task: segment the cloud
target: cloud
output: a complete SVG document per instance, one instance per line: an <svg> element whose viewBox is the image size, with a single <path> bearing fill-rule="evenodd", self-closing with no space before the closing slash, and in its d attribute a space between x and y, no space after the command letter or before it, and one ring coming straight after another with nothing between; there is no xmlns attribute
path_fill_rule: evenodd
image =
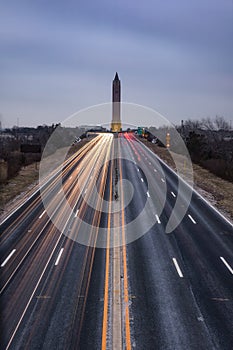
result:
<svg viewBox="0 0 233 350"><path fill-rule="evenodd" d="M3 53L0 58L2 85L0 89L2 113L9 116L9 124L20 110L26 122L32 122L28 111L33 110L36 116L43 115L43 122L49 122L55 118L61 118L75 109L111 100L111 81L117 69L122 80L123 99L130 102L145 103L154 108L158 106L163 110L167 111L167 104L172 105L175 115L169 112L171 118L177 118L187 113L187 108L182 108L182 96L186 96L187 100L193 100L190 113L204 116L206 112L214 114L222 108L228 117L233 114L229 102L232 95L232 62L233 58L232 47L232 3L228 1L220 2L216 0L198 0L194 2L181 1L146 1L142 3L131 1L110 2L106 0L96 2L58 1L10 1L0 4L1 17L0 48ZM223 108L223 99L228 109Z"/></svg>

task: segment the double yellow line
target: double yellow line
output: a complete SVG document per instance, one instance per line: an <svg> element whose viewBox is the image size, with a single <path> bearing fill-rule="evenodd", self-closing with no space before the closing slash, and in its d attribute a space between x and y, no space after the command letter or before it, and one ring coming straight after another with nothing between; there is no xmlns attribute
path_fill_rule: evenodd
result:
<svg viewBox="0 0 233 350"><path fill-rule="evenodd" d="M104 299L103 321L102 332L102 350L107 350L107 335L108 327L110 320L108 313L109 305L109 290L110 256L110 250L109 246L110 244L111 222L111 217L112 197L113 164L113 160L111 164L110 179L110 188L109 209L107 225L107 242L106 253L105 276ZM130 324L129 317L129 300L128 285L127 262L126 256L125 233L125 220L124 209L123 209L121 213L121 217L122 221L121 225L122 227L122 242L123 246L122 249L123 269L123 273L124 277L123 281L123 292L124 296L121 299L121 303L123 299L125 304L121 305L121 309L124 308L125 313L125 345L127 350L131 350ZM121 200L121 207L124 208L124 196L121 188L120 196ZM118 160L120 171L120 180L122 183L122 165L120 160ZM119 339L119 349L121 349L122 340ZM112 249L120 249L119 247L115 247ZM112 154L114 154L114 150L112 148Z"/></svg>

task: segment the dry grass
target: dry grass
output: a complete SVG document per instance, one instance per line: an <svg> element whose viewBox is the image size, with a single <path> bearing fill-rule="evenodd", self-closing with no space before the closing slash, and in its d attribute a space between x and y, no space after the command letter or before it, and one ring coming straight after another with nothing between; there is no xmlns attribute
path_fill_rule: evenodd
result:
<svg viewBox="0 0 233 350"><path fill-rule="evenodd" d="M30 195L36 188L38 184L39 180L39 163L34 163L21 169L18 175L13 178L9 180L5 183L0 185L0 220L2 220L11 212L23 201L30 196ZM62 152L59 149L56 153L50 156L44 160L46 165L47 162L50 167L57 166L56 160L59 159L59 154ZM83 140L83 141L70 148L68 155L70 156L77 151L86 144L90 140Z"/></svg>
<svg viewBox="0 0 233 350"><path fill-rule="evenodd" d="M30 190L36 185L38 181L39 171L39 166L36 162L32 164L27 166L21 169L18 175L13 178L9 180L5 183L0 185L0 214L4 214L6 210L8 213L8 207L11 211L18 201L24 196L29 195Z"/></svg>
<svg viewBox="0 0 233 350"><path fill-rule="evenodd" d="M211 173L207 170L195 164L193 164L194 188L204 197L223 213L223 215L227 217L232 221L233 219L233 203L232 199L233 187L233 183L222 179ZM170 154L167 149L160 147L145 140L140 140L163 160L171 167L176 170L174 162ZM179 159L182 165L184 163L184 157L180 155L176 155L179 163Z"/></svg>
<svg viewBox="0 0 233 350"><path fill-rule="evenodd" d="M193 163L194 179L194 186L197 190L202 195L213 204L226 216L233 221L233 203L232 199L233 187L233 183L224 180L212 174L208 171ZM17 176L10 180L5 184L0 185L0 218L2 219L17 206L18 206L20 201L25 200L35 188L38 183L39 172L38 167L40 166L35 163L21 169L21 170ZM170 166L176 170L174 162L171 156L167 150L149 142L142 140L147 146ZM86 144L89 140L84 140L72 148L71 147L69 154L70 155L75 152ZM184 164L184 160L183 156L176 156L181 165ZM54 159L56 158L53 154Z"/></svg>

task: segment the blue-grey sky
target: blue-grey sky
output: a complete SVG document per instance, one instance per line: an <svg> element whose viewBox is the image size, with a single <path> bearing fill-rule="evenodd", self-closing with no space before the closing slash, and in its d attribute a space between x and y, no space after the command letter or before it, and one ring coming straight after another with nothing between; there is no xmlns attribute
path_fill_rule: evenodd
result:
<svg viewBox="0 0 233 350"><path fill-rule="evenodd" d="M181 119L223 116L233 121L233 4L232 0L146 0L142 1L128 0L113 1L109 0L84 1L74 0L8 0L0 2L0 74L1 78L0 91L0 112L4 127L16 125L18 117L20 125L33 126L44 123L49 124L61 121L73 113L83 108L111 100L111 84L116 71L118 71L122 86L122 100L148 106L158 111L174 123L178 123ZM88 120L80 120L80 124L88 123Z"/></svg>

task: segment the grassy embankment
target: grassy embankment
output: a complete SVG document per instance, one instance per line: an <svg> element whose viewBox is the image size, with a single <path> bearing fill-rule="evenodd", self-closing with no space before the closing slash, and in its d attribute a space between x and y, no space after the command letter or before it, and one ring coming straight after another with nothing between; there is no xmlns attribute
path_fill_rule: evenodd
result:
<svg viewBox="0 0 233 350"><path fill-rule="evenodd" d="M20 202L25 200L35 189L38 184L39 180L39 163L34 163L29 165L22 168L16 176L11 179L0 185L0 219L2 219L16 207L18 206ZM85 139L70 148L68 155L71 155L77 151L86 144L86 143L90 141ZM58 150L48 161L51 166L51 160L58 158L60 151Z"/></svg>
<svg viewBox="0 0 233 350"><path fill-rule="evenodd" d="M193 163L193 170L194 188L204 197L212 204L222 212L224 216L228 217L233 222L233 203L232 199L233 187L233 183L222 179L216 176L198 165ZM166 148L159 147L158 145L154 144L142 139L139 140L143 142L166 163L176 171L176 168L173 160L170 154ZM184 172L186 171L185 166L184 157L176 154L176 158L180 161L180 167Z"/></svg>

